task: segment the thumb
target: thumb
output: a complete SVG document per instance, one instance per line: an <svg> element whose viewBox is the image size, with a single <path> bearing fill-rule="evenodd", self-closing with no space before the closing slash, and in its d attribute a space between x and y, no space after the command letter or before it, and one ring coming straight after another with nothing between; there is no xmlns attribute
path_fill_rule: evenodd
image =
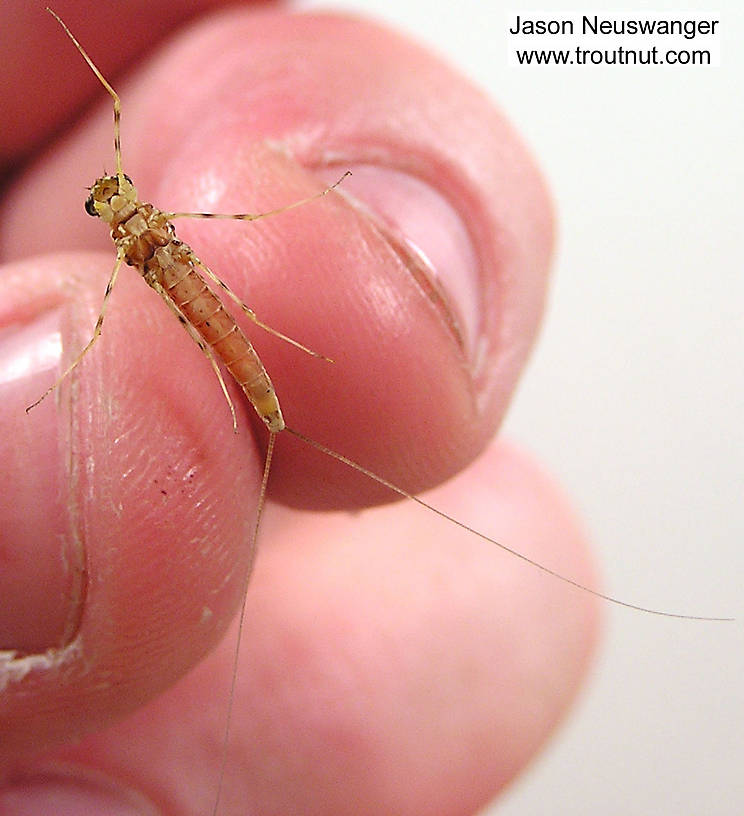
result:
<svg viewBox="0 0 744 816"><path fill-rule="evenodd" d="M61 347L81 349L100 303L100 279L110 267L110 256L70 253L8 265L3 273L4 301L0 321L5 327L0 364L3 404L0 420L0 455L5 481L0 504L3 564L0 576L3 693L0 697L0 719L3 723L2 753L9 757L88 731L133 708L174 681L212 646L226 626L238 602L251 555L248 548L261 463L251 435L228 432L215 442L209 417L225 410L206 370L203 375L210 385L197 400L185 400L180 370L163 364L168 332L153 340L159 304L157 297L140 302L139 281L122 279L101 341L55 393L27 414L23 410L48 386L51 367L57 368Z"/></svg>

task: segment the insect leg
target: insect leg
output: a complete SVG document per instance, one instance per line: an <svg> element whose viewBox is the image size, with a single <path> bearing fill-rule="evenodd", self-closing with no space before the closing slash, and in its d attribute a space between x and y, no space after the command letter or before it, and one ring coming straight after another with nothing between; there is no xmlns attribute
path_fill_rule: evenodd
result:
<svg viewBox="0 0 744 816"><path fill-rule="evenodd" d="M262 213L246 213L232 214L210 213L200 212L196 213L180 212L170 212L164 213L169 220L186 217L190 218L211 219L227 219L253 221L263 218L279 214L298 207L313 201L326 195L338 186L346 177L351 175L351 171L346 171L336 182L317 193L311 196L282 207Z"/></svg>
<svg viewBox="0 0 744 816"><path fill-rule="evenodd" d="M109 83L101 73L97 67L67 26L53 10L47 7L47 11L57 20L100 82L113 99L114 133L114 143L117 175L121 184L124 177L122 168L120 130L120 100L117 94Z"/></svg>
<svg viewBox="0 0 744 816"><path fill-rule="evenodd" d="M184 315L161 284L154 280L148 280L149 285L159 294L200 349L207 356L218 379L222 390L231 412L234 432L238 431L234 406L212 348L204 340Z"/></svg>
<svg viewBox="0 0 744 816"><path fill-rule="evenodd" d="M332 363L332 359L318 352L312 350L297 341L262 322L256 315L254 311L247 306L234 292L201 261L193 254L191 258L193 263L199 266L201 270L231 298L254 323L264 330L282 340L292 345L302 351L314 357L325 360Z"/></svg>
<svg viewBox="0 0 744 816"><path fill-rule="evenodd" d="M99 315L91 338L69 367L63 373L37 400L25 409L27 413L33 408L43 401L52 391L56 389L67 376L73 371L93 345L101 334L101 330L106 310L111 292L115 284L123 259L123 254L119 253L111 275L106 288Z"/></svg>

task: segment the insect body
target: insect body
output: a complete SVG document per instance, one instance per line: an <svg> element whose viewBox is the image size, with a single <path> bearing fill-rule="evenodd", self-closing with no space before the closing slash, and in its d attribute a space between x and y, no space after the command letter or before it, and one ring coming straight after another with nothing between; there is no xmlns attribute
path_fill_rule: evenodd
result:
<svg viewBox="0 0 744 816"><path fill-rule="evenodd" d="M235 426L235 413L218 365L215 361L215 355L222 361L272 432L282 431L285 426L274 388L264 367L251 344L219 300L207 285L197 269L198 260L191 249L177 238L167 215L149 204L138 201L136 190L128 176L101 177L94 183L85 210L110 224L112 237L117 248L117 271L122 260L139 270L146 283L161 296L210 359L229 404Z"/></svg>
<svg viewBox="0 0 744 816"><path fill-rule="evenodd" d="M338 181L311 197L269 212L225 215L208 213L167 213L139 200L133 182L122 170L120 131L120 101L117 94L64 23L54 11L47 9L58 21L113 100L116 174L104 176L96 180L85 203L86 212L110 225L117 256L92 337L73 362L43 395L25 410L33 408L55 389L78 364L100 336L106 308L123 261L136 268L149 286L156 291L209 359L230 409L235 431L237 427L235 411L217 361L221 360L248 398L273 435L285 428L277 397L269 377L252 345L202 277L202 272L224 291L261 328L315 357L329 359L265 324L198 258L190 247L177 238L171 220L178 217L205 218L226 218L251 221L289 210L325 195L336 187L349 173L345 173ZM273 441L272 435L264 476L264 484L268 476Z"/></svg>

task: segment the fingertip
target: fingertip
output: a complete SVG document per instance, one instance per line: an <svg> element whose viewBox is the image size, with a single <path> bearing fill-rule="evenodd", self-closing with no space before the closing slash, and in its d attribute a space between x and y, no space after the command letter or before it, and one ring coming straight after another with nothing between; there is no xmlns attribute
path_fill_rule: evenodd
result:
<svg viewBox="0 0 744 816"><path fill-rule="evenodd" d="M551 211L544 185L530 157L502 116L462 78L398 35L366 22L331 16L237 16L197 90L200 120L173 151L159 192L164 198L190 201L186 208L231 211L272 209L313 194L351 167L354 175L320 201L251 225L187 223L178 228L192 245L273 326L339 362L333 368L322 368L269 338L251 334L274 380L290 425L413 492L440 482L474 458L500 422L534 337L542 309L552 238ZM384 490L290 441L281 440L272 495L300 507L356 506L389 499ZM468 127L441 101L444 87L456 98ZM307 54L302 73L295 72L289 54ZM276 105L276 83L287 93L280 110ZM254 48L232 48L233 38Z"/></svg>
<svg viewBox="0 0 744 816"><path fill-rule="evenodd" d="M422 49L393 32L367 22L330 15L255 14L239 10L225 13L187 31L121 92L124 161L143 196L170 210L241 211L274 209L317 192L351 167L355 174L322 200L255 224L178 221L178 228L204 262L231 284L267 323L338 363L326 367L244 324L267 366L292 425L413 492L439 482L473 459L498 426L536 333L542 309L552 234L549 200L534 162L504 119L475 88ZM302 506L356 506L388 499L383 490L289 441L281 442L271 491L283 500ZM74 186L68 168L89 166L95 175L110 155L110 106L83 135L71 141L46 169L47 186L56 171L66 182L54 185L62 207ZM38 232L64 242L106 239L96 225L41 224ZM176 74L182 79L178 103L164 107L161 89ZM16 200L7 217L23 211L23 200ZM34 202L50 190L40 185L32 197Z"/></svg>

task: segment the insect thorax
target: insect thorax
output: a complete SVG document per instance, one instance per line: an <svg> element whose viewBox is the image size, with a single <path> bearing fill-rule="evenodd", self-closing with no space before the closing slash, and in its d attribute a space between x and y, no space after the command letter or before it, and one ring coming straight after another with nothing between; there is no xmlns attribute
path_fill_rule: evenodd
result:
<svg viewBox="0 0 744 816"><path fill-rule="evenodd" d="M175 240L175 230L165 214L152 205L138 200L136 189L127 175L101 176L90 189L90 194L85 204L86 212L95 217L99 217L111 226L111 235L121 256L128 265L136 267L144 274L146 265L153 257L158 248L166 246Z"/></svg>

